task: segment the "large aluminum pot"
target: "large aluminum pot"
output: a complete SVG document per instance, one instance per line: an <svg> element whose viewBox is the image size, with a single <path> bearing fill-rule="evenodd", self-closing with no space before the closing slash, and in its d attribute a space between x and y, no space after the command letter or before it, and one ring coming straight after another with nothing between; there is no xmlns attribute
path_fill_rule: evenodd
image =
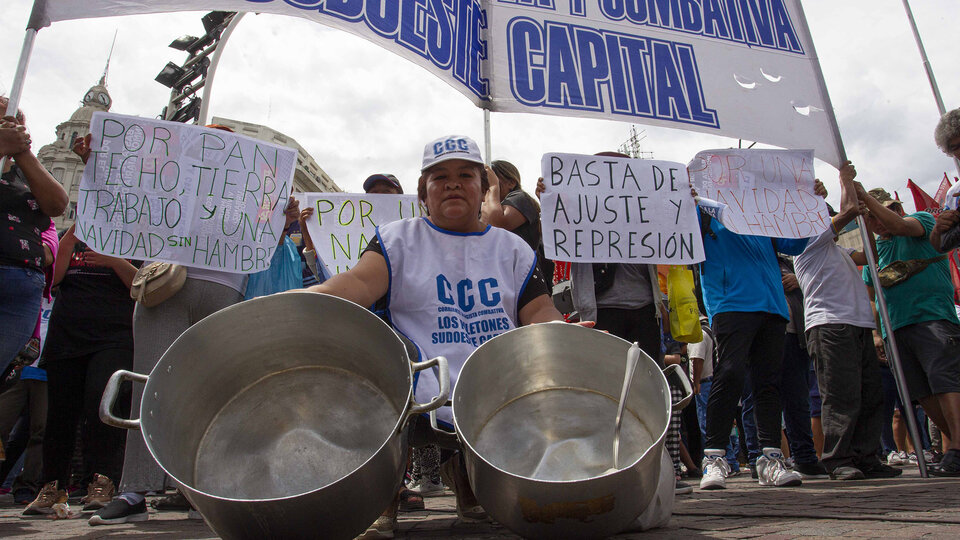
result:
<svg viewBox="0 0 960 540"><path fill-rule="evenodd" d="M107 424L141 430L150 452L165 472L183 486L183 492L218 535L229 538L351 538L365 530L387 506L396 493L406 465L406 437L403 429L409 417L440 407L448 400L449 378L444 357L411 365L403 343L387 325L367 310L348 301L317 293L295 292L253 299L221 310L191 327L172 344L148 377L124 371L115 372L106 388L99 415ZM122 380L146 382L138 420L119 419L109 413ZM414 404L412 387L414 372L436 366L440 371L441 393L427 405Z"/></svg>
<svg viewBox="0 0 960 540"><path fill-rule="evenodd" d="M642 354L628 395L621 434L619 470L613 469L612 449L617 407L625 371L628 342L609 334L570 324L539 324L516 329L496 337L475 350L462 369L453 393L454 425L463 445L468 475L477 498L492 517L520 535L533 538L598 538L616 534L632 523L651 501L659 480L663 443L673 407L683 407L693 394L684 376L685 398L673 405L665 374L677 365L662 372L653 360Z"/></svg>

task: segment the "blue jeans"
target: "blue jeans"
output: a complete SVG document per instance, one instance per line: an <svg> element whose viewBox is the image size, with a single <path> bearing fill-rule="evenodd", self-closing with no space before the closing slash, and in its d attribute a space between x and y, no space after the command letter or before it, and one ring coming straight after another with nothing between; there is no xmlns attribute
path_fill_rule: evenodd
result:
<svg viewBox="0 0 960 540"><path fill-rule="evenodd" d="M31 338L39 320L41 301L45 280L44 274L37 270L16 266L0 265L0 330L0 374L5 373L8 366Z"/></svg>
<svg viewBox="0 0 960 540"><path fill-rule="evenodd" d="M906 426L905 410L897 389L895 380L889 366L881 364L881 379L883 391L883 425L881 433L881 442L882 450L885 455L897 450L892 428L892 421L895 407L900 410L902 421ZM925 449L930 449L929 435L926 426L926 416L921 406L914 407L921 438ZM908 440L910 438L908 429Z"/></svg>
<svg viewBox="0 0 960 540"><path fill-rule="evenodd" d="M695 397L696 407L699 426L701 434L705 441L706 433L706 407L712 385L712 380L700 382L700 391ZM730 440L726 448L726 453L725 457L733 473L740 471L737 455L739 451L739 438L735 436L731 435Z"/></svg>
<svg viewBox="0 0 960 540"><path fill-rule="evenodd" d="M817 457L812 437L809 388L808 379L810 367L810 360L805 350L800 348L797 334L786 333L781 365L780 391L783 413L783 420L790 448L791 455L797 463L817 463ZM756 423L753 412L754 404L749 376L742 395L743 410L742 419L747 442L749 462L753 464L762 451L757 441Z"/></svg>

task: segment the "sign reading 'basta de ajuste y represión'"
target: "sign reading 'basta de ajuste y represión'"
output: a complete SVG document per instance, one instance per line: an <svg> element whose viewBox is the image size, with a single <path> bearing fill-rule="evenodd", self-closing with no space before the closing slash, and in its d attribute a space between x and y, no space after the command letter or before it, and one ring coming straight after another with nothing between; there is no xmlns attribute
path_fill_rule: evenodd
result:
<svg viewBox="0 0 960 540"><path fill-rule="evenodd" d="M560 261L674 264L691 264L704 260L703 244L698 226L695 202L690 192L684 167L676 162L569 154L545 154L542 159L542 175L546 189L541 198L541 215L544 250L547 258Z"/></svg>
<svg viewBox="0 0 960 540"><path fill-rule="evenodd" d="M283 229L284 211L291 188L296 159L295 150L224 131L151 119L96 112L91 120L92 150L82 178L78 196L76 235L92 249L103 254L131 259L157 260L234 273L254 273L267 269Z"/></svg>

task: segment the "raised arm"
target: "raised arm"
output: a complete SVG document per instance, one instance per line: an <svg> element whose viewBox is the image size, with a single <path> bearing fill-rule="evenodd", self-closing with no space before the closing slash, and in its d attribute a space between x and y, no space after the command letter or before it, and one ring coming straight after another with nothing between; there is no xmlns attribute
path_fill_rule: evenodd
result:
<svg viewBox="0 0 960 540"><path fill-rule="evenodd" d="M49 217L56 217L62 215L69 202L69 197L61 184L42 166L37 158L28 147L27 149L11 155L19 169L23 172L28 185L42 212ZM15 119L11 117L4 117L3 128L15 128L22 131L23 126L18 126Z"/></svg>
<svg viewBox="0 0 960 540"><path fill-rule="evenodd" d="M512 230L524 224L528 220L517 209L508 205L504 206L501 200L500 185L498 176L489 165L486 169L488 175L489 187L484 197L481 208L481 221L495 227L501 228L507 230Z"/></svg>
<svg viewBox="0 0 960 540"><path fill-rule="evenodd" d="M841 204L839 213L832 218L832 222L834 233L838 234L842 229L859 215L859 201L853 181L857 174L854 166L851 161L847 161L841 166L839 175L841 190Z"/></svg>
<svg viewBox="0 0 960 540"><path fill-rule="evenodd" d="M875 198L867 192L859 182L854 183L857 192L858 198L865 203L871 215L877 219L890 234L894 236L915 237L925 236L925 231L923 225L916 219L909 217L902 217L896 212L886 207Z"/></svg>

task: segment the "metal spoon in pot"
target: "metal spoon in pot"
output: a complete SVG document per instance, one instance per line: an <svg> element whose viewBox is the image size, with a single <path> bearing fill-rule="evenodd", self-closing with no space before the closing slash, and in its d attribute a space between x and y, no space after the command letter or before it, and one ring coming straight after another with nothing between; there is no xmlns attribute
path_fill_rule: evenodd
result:
<svg viewBox="0 0 960 540"><path fill-rule="evenodd" d="M625 407L626 399L633 381L633 376L639 360L641 351L636 341L630 347L627 352L625 372L615 423L615 430L613 442L613 470L619 470L619 463L618 465L620 436L623 414Z"/></svg>

